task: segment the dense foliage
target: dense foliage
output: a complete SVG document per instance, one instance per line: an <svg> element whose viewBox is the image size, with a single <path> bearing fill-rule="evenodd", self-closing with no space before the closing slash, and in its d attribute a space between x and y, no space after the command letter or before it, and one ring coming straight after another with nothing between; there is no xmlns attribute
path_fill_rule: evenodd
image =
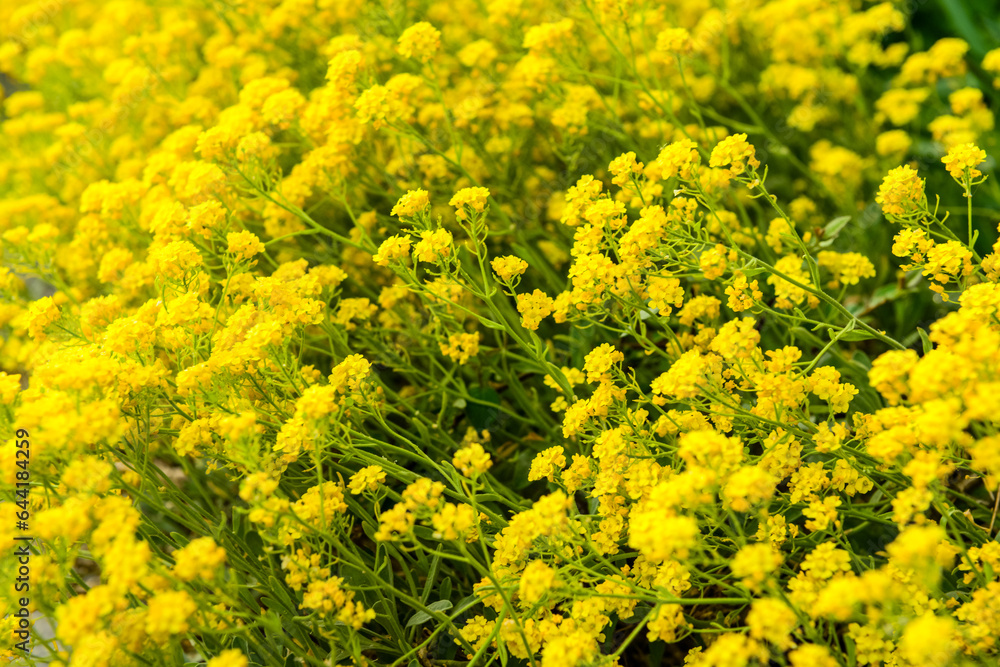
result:
<svg viewBox="0 0 1000 667"><path fill-rule="evenodd" d="M209 667L375 665L651 665L816 667L994 665L1000 653L1000 545L996 540L1000 474L1000 187L994 177L1000 49L979 53L954 36L917 48L906 3L835 0L478 0L249 0L223 1L46 0L1 4L0 70L7 81L0 122L1 362L0 568L14 582L17 536L31 535L30 607L55 625L55 639L38 630L30 663L76 667L205 664ZM0 592L6 612L2 647L15 657L18 598L12 583ZM30 439L30 467L18 453Z"/></svg>

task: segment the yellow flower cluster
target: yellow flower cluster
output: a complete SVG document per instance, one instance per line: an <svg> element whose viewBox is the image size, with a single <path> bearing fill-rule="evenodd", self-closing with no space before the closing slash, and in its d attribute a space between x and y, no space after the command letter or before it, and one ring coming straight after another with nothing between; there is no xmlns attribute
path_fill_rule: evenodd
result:
<svg viewBox="0 0 1000 667"><path fill-rule="evenodd" d="M1000 654L1000 549L995 538L1000 475L1000 247L996 217L994 97L1000 84L1000 49L946 35L919 51L906 9L893 2L759 0L749 3L626 0L381 3L284 0L219 3L75 0L1 5L0 90L0 381L2 544L12 550L32 534L29 610L55 620L59 667L165 665L186 658L216 667L454 663L456 650L472 664L604 667L661 660L696 667L883 665L909 667L995 665ZM24 657L8 621L0 655ZM22 605L9 589L0 598L9 611ZM15 558L0 567L19 582Z"/></svg>

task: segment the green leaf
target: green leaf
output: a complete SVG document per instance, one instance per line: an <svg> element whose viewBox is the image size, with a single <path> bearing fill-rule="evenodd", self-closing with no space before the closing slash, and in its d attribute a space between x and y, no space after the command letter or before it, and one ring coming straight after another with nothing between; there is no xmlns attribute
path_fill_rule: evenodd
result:
<svg viewBox="0 0 1000 667"><path fill-rule="evenodd" d="M434 540L434 531L431 527L421 526L418 525L413 527L414 535L418 538L424 540Z"/></svg>
<svg viewBox="0 0 1000 667"><path fill-rule="evenodd" d="M874 337L864 331L860 330L855 330L846 333L840 336L838 340L847 342L868 340Z"/></svg>
<svg viewBox="0 0 1000 667"><path fill-rule="evenodd" d="M376 622L380 624L390 635L398 639L402 638L405 634L403 630L399 625L395 604L384 598L379 600L371 607L376 613Z"/></svg>
<svg viewBox="0 0 1000 667"><path fill-rule="evenodd" d="M501 400L499 393L488 387L470 387L469 396L479 402L468 401L466 408L466 417L471 425L478 431L487 430L496 425L500 414L499 407ZM491 404L485 406L483 403Z"/></svg>
<svg viewBox="0 0 1000 667"><path fill-rule="evenodd" d="M872 368L872 360L865 354L859 351L855 351L851 360L852 364L858 367L865 375Z"/></svg>
<svg viewBox="0 0 1000 667"><path fill-rule="evenodd" d="M546 351L546 347L544 342L541 338L534 334L534 332L530 332L534 341L535 354L536 358L544 359Z"/></svg>
<svg viewBox="0 0 1000 667"><path fill-rule="evenodd" d="M439 594L442 599L449 599L452 591L452 583L451 578L446 576L442 579L438 588Z"/></svg>
<svg viewBox="0 0 1000 667"><path fill-rule="evenodd" d="M215 529L214 534L217 542L221 541L221 537L227 530L227 515L223 511L221 518L221 520L217 528Z"/></svg>
<svg viewBox="0 0 1000 667"><path fill-rule="evenodd" d="M431 615L421 611L414 614L406 624L407 628L425 623L433 618ZM442 612L452 608L453 604L448 600L440 600L428 605L427 608L432 611Z"/></svg>
<svg viewBox="0 0 1000 667"><path fill-rule="evenodd" d="M744 275L748 278L753 278L762 274L767 273L767 269L759 265L750 265L752 266L741 269Z"/></svg>
<svg viewBox="0 0 1000 667"><path fill-rule="evenodd" d="M426 576L426 581L422 598L422 602L426 603L433 590L441 560L441 555L435 555L432 560L431 564Z"/></svg>
<svg viewBox="0 0 1000 667"><path fill-rule="evenodd" d="M824 347L824 342L811 332L804 328L799 326L791 328L791 333L797 338L810 344L820 347Z"/></svg>
<svg viewBox="0 0 1000 667"><path fill-rule="evenodd" d="M922 328L917 327L917 332L922 342L923 349L923 353L926 355L933 350L933 344L929 338L927 332Z"/></svg>
<svg viewBox="0 0 1000 667"><path fill-rule="evenodd" d="M480 597L474 594L466 597L459 601L458 608L463 611L468 609L480 602Z"/></svg>
<svg viewBox="0 0 1000 667"><path fill-rule="evenodd" d="M535 482L528 481L528 477L535 452L526 448L522 448L517 454L515 462L515 470L513 475L513 479L509 484L511 490L516 491L520 491Z"/></svg>
<svg viewBox="0 0 1000 667"><path fill-rule="evenodd" d="M892 301L906 294L910 291L901 289L897 283L882 285L874 291L865 308L867 310L871 310L887 302Z"/></svg>
<svg viewBox="0 0 1000 667"><path fill-rule="evenodd" d="M851 220L852 216L840 216L830 221L824 228L823 239L829 241L834 240L841 232Z"/></svg>
<svg viewBox="0 0 1000 667"><path fill-rule="evenodd" d="M244 539L245 540L245 544L251 556L263 557L267 555L264 552L264 544L262 539L258 533L250 531L248 531Z"/></svg>
<svg viewBox="0 0 1000 667"><path fill-rule="evenodd" d="M666 647L666 643L661 640L650 642L649 649L649 664L662 664L663 659Z"/></svg>
<svg viewBox="0 0 1000 667"><path fill-rule="evenodd" d="M977 61L982 59L987 49L984 39L977 25L981 25L982 17L970 12L966 2L959 0L939 0L937 4L947 16L953 30L970 45L970 49Z"/></svg>
<svg viewBox="0 0 1000 667"><path fill-rule="evenodd" d="M290 610L293 614L297 606L295 602L289 594L284 583L280 582L275 576L268 577L268 588L271 593L275 595L284 606L285 610Z"/></svg>
<svg viewBox="0 0 1000 667"><path fill-rule="evenodd" d="M362 522L362 529L364 533L370 540L375 541L375 534L379 527L375 525L368 522Z"/></svg>
<svg viewBox="0 0 1000 667"><path fill-rule="evenodd" d="M504 330L506 329L505 325L494 321L484 317L479 318L480 323L487 327L487 328L499 330Z"/></svg>

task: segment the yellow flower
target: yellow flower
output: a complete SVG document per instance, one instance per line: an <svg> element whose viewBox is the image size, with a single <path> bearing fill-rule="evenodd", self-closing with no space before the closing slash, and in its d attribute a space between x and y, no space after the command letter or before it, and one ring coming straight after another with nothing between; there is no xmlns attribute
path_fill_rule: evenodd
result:
<svg viewBox="0 0 1000 667"><path fill-rule="evenodd" d="M341 89L348 89L354 85L358 74L363 69L365 62L364 55L356 49L348 49L335 55L328 63L326 79L334 86Z"/></svg>
<svg viewBox="0 0 1000 667"><path fill-rule="evenodd" d="M613 175L612 183L622 187L629 183L633 177L637 177L641 175L643 171L643 164L636 161L636 154L633 152L627 152L616 158L610 163L608 169Z"/></svg>
<svg viewBox="0 0 1000 667"><path fill-rule="evenodd" d="M490 636L492 636L496 621L490 620L489 622L484 616L475 616L459 629L459 634L472 646L474 650L479 650ZM455 644L461 645L460 640L454 639ZM466 658L471 660L472 656L470 653Z"/></svg>
<svg viewBox="0 0 1000 667"><path fill-rule="evenodd" d="M265 251L265 247L263 243L256 235L248 231L240 231L242 232L228 233L227 238L228 247L227 251L235 256L236 261L248 260L254 256Z"/></svg>
<svg viewBox="0 0 1000 667"><path fill-rule="evenodd" d="M789 654L789 658L791 662L791 667L837 667L839 664L826 647L814 644L802 644Z"/></svg>
<svg viewBox="0 0 1000 667"><path fill-rule="evenodd" d="M578 629L571 632L553 632L553 636L546 641L542 654L541 666L549 667L582 667L593 663L594 659L600 652L597 640L592 632L585 629Z"/></svg>
<svg viewBox="0 0 1000 667"><path fill-rule="evenodd" d="M196 246L186 240L180 240L169 243L165 246L150 251L149 262L155 269L157 273L173 279L180 279L202 264L202 257Z"/></svg>
<svg viewBox="0 0 1000 667"><path fill-rule="evenodd" d="M380 466L376 465L371 465L360 470L350 477L348 488L353 495L357 495L367 491L374 491L386 478L386 474Z"/></svg>
<svg viewBox="0 0 1000 667"><path fill-rule="evenodd" d="M690 53L693 49L693 45L690 33L685 28L670 28L660 32L657 36L655 50L663 54L677 54L684 55Z"/></svg>
<svg viewBox="0 0 1000 667"><path fill-rule="evenodd" d="M588 382L595 383L609 381L611 378L610 370L618 363L624 360L624 354L617 350L610 344L604 343L599 346L587 354L585 360L584 369L587 373L587 378Z"/></svg>
<svg viewBox="0 0 1000 667"><path fill-rule="evenodd" d="M487 201L491 191L483 187L469 187L460 190L453 196L448 205L456 207L456 217L461 221L468 220L470 212L474 215L483 213L487 205Z"/></svg>
<svg viewBox="0 0 1000 667"><path fill-rule="evenodd" d="M522 45L526 49L533 52L537 52L556 48L561 44L567 41L573 30L574 23L572 19L567 18L556 22L551 22L533 26L527 29Z"/></svg>
<svg viewBox="0 0 1000 667"><path fill-rule="evenodd" d="M688 139L684 139L665 146L660 152L653 164L647 169L647 176L652 178L655 173L660 179L667 179L678 176L683 180L689 179L700 162L701 157L697 149L697 143Z"/></svg>
<svg viewBox="0 0 1000 667"><path fill-rule="evenodd" d="M730 564L730 568L734 575L742 580L743 585L754 591L759 591L770 574L774 572L780 565L782 561L782 556L767 544L761 543L745 546L737 552Z"/></svg>
<svg viewBox="0 0 1000 667"><path fill-rule="evenodd" d="M219 202L214 200L210 200L187 210L186 225L192 232L206 238L210 237L212 229L216 229L225 218L225 210Z"/></svg>
<svg viewBox="0 0 1000 667"><path fill-rule="evenodd" d="M418 189L409 191L401 197L391 211L391 215L402 218L415 216L428 208L430 204L428 191L421 189Z"/></svg>
<svg viewBox="0 0 1000 667"><path fill-rule="evenodd" d="M802 510L803 515L809 518L805 523L805 529L812 531L826 530L831 524L835 527L839 527L839 521L837 521L837 508L841 503L840 498L835 496L829 496L821 500L816 500L809 503L808 507Z"/></svg>
<svg viewBox="0 0 1000 667"><path fill-rule="evenodd" d="M391 123L400 118L403 110L399 98L388 88L381 85L375 85L362 92L353 105L357 110L357 117L364 124L371 123L374 129L378 129L387 123Z"/></svg>
<svg viewBox="0 0 1000 667"><path fill-rule="evenodd" d="M120 278L123 271L133 264L133 253L125 248L112 248L102 257L100 263L97 275L100 282L105 283L110 283L117 282Z"/></svg>
<svg viewBox="0 0 1000 667"><path fill-rule="evenodd" d="M44 329L59 319L60 315L60 311L52 297L43 297L31 303L28 309L28 335L32 338L40 341L45 339Z"/></svg>
<svg viewBox="0 0 1000 667"><path fill-rule="evenodd" d="M423 63L428 62L441 47L441 33L428 22L419 22L407 28L399 37L397 50L403 57L415 59Z"/></svg>
<svg viewBox="0 0 1000 667"><path fill-rule="evenodd" d="M699 263L699 267L707 280L713 280L722 276L725 272L727 265L727 260L730 253L723 245L719 244L713 248L702 253Z"/></svg>
<svg viewBox="0 0 1000 667"><path fill-rule="evenodd" d="M458 505L451 503L446 503L431 518L431 523L434 530L432 534L435 539L451 540L464 539L468 542L472 542L477 539L478 533L476 526L476 514L474 509L469 505L464 504Z"/></svg>
<svg viewBox="0 0 1000 667"><path fill-rule="evenodd" d="M749 281L742 271L735 271L734 274L732 284L725 289L725 293L729 298L727 304L732 311L737 312L742 312L752 308L755 302L759 302L763 297L762 293L759 289L757 280Z"/></svg>
<svg viewBox="0 0 1000 667"><path fill-rule="evenodd" d="M700 533L697 522L693 518L684 516L671 516L667 508L654 500L642 505L634 511L629 526L629 546L637 550L648 559L655 561L661 561L675 556L684 559L696 544Z"/></svg>
<svg viewBox="0 0 1000 667"><path fill-rule="evenodd" d="M196 579L209 580L214 577L219 567L225 562L226 556L225 549L215 543L211 537L202 537L191 541L188 545L174 553L175 565L173 569L173 574L183 581L192 581Z"/></svg>
<svg viewBox="0 0 1000 667"><path fill-rule="evenodd" d="M891 130L879 134L876 138L876 151L880 156L885 157L895 156L900 157L909 150L912 144L912 140L909 134L903 130Z"/></svg>
<svg viewBox="0 0 1000 667"><path fill-rule="evenodd" d="M647 626L647 638L651 641L661 640L667 642L676 642L677 631L685 626L685 621L682 604L661 604L656 607Z"/></svg>
<svg viewBox="0 0 1000 667"><path fill-rule="evenodd" d="M495 274L499 277L501 281L508 282L514 278L523 274L528 266L527 262L520 258L508 255L509 256L498 257L492 260L491 265Z"/></svg>
<svg viewBox="0 0 1000 667"><path fill-rule="evenodd" d="M442 354L444 354L461 365L467 363L470 358L476 356L479 351L479 346L481 335L477 332L472 333L464 333L454 334L449 337L448 341L439 343Z"/></svg>
<svg viewBox="0 0 1000 667"><path fill-rule="evenodd" d="M761 164L755 157L755 151L753 146L747 143L747 134L736 134L725 138L714 147L710 157L710 167L720 167L731 165L730 172L735 175L742 174L746 169L746 164L755 169Z"/></svg>
<svg viewBox="0 0 1000 667"><path fill-rule="evenodd" d="M993 81L993 86L996 88L1000 88L1000 48L997 48L990 51L985 55L982 64L983 69L990 73L998 76Z"/></svg>
<svg viewBox="0 0 1000 667"><path fill-rule="evenodd" d="M262 160L266 160L274 156L276 151L272 144L269 136L261 132L254 132L242 138L237 145L236 150L236 158L242 165L254 159Z"/></svg>
<svg viewBox="0 0 1000 667"><path fill-rule="evenodd" d="M415 256L418 261L433 263L439 263L452 255L452 244L453 238L450 231L443 229L438 229L433 231L421 231L421 239L414 248Z"/></svg>
<svg viewBox="0 0 1000 667"><path fill-rule="evenodd" d="M786 650L794 645L791 634L798 625L798 620L794 611L778 598L762 598L753 601L747 620L750 630L750 636L756 639L765 640L779 649Z"/></svg>
<svg viewBox="0 0 1000 667"><path fill-rule="evenodd" d="M742 466L730 476L723 490L723 497L733 510L739 512L748 512L753 505L768 500L774 495L776 482L775 477L759 466Z"/></svg>
<svg viewBox="0 0 1000 667"><path fill-rule="evenodd" d="M528 608L535 604L555 585L557 577L555 570L540 560L532 560L522 572L519 583L518 592L521 606Z"/></svg>
<svg viewBox="0 0 1000 667"><path fill-rule="evenodd" d="M951 658L961 649L962 641L958 626L954 620L947 616L938 616L932 611L926 611L923 615L907 623L899 643L898 654L907 660L907 664L917 667L933 667L950 663Z"/></svg>
<svg viewBox="0 0 1000 667"><path fill-rule="evenodd" d="M970 142L962 145L951 148L942 160L952 177L961 184L967 185L983 174L976 167L986 159L986 152Z"/></svg>
<svg viewBox="0 0 1000 667"><path fill-rule="evenodd" d="M387 266L393 262L399 261L409 256L411 245L411 239L407 236L394 235L383 241L376 253L373 255L373 259L379 266Z"/></svg>
<svg viewBox="0 0 1000 667"><path fill-rule="evenodd" d="M710 345L710 349L728 360L748 358L753 352L760 340L760 334L756 329L756 321L752 318L743 318L739 320L731 320L721 327Z"/></svg>
<svg viewBox="0 0 1000 667"><path fill-rule="evenodd" d="M363 606L354 600L354 592L343 589L343 579L339 577L332 577L323 581L315 581L309 584L307 591L303 596L302 608L314 609L324 616L330 615L342 622L358 630L367 622L375 618L375 611L370 609L365 610Z"/></svg>
<svg viewBox="0 0 1000 667"><path fill-rule="evenodd" d="M363 298L347 298L341 299L337 311L332 320L336 324L344 326L347 331L353 331L357 326L356 322L364 322L369 320L378 310L378 306L371 304L369 298L365 297Z"/></svg>
<svg viewBox="0 0 1000 667"><path fill-rule="evenodd" d="M478 442L472 442L467 445L456 452L452 460L452 464L466 477L472 477L485 472L493 465L489 454Z"/></svg>
<svg viewBox="0 0 1000 667"><path fill-rule="evenodd" d="M554 446L539 453L533 458L528 477L529 481L533 481L546 478L550 481L554 481L554 475L565 467L567 462L564 453L564 448L561 446Z"/></svg>
<svg viewBox="0 0 1000 667"><path fill-rule="evenodd" d="M875 119L883 122L886 117L893 125L900 126L908 124L918 115L923 104L931 94L930 88L900 89L887 90L875 103L875 107L878 112Z"/></svg>
<svg viewBox="0 0 1000 667"><path fill-rule="evenodd" d="M656 276L650 276L647 286L647 290L650 301L648 306L652 309L657 309L660 316L665 317L670 315L673 307L678 307L683 303L684 291L679 279Z"/></svg>
<svg viewBox="0 0 1000 667"><path fill-rule="evenodd" d="M152 598L149 602L145 626L146 632L157 641L165 641L171 637L182 634L189 629L189 620L195 613L197 609L197 604L186 591L168 591L159 594Z"/></svg>
<svg viewBox="0 0 1000 667"><path fill-rule="evenodd" d="M541 320L548 316L553 312L554 302L549 296L537 288L530 294L521 294L517 295L517 310L522 316L522 325L529 330L537 330Z"/></svg>
<svg viewBox="0 0 1000 667"><path fill-rule="evenodd" d="M216 657L209 660L206 667L247 667L249 663L247 657L242 654L238 649L230 649L221 652Z"/></svg>
<svg viewBox="0 0 1000 667"><path fill-rule="evenodd" d="M874 266L868 258L856 252L841 253L830 251L820 251L816 258L819 265L827 269L834 275L829 285L832 288L838 288L842 285L857 285L861 279L873 277L876 275Z"/></svg>
<svg viewBox="0 0 1000 667"><path fill-rule="evenodd" d="M6 405L12 405L17 395L21 390L21 375L10 375L5 372L0 371L0 402Z"/></svg>

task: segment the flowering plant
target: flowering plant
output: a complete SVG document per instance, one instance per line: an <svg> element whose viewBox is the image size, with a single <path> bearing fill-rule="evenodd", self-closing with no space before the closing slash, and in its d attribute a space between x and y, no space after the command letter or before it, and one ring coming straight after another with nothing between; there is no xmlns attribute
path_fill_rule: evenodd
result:
<svg viewBox="0 0 1000 667"><path fill-rule="evenodd" d="M1000 79L1000 49L978 54L951 36L911 53L904 13L890 2L763 0L716 8L709 3L621 0L388 3L273 0L204 4L43 0L4 4L0 68L8 85L0 125L0 234L2 238L0 418L0 567L13 585L3 588L5 656L61 667L206 664L210 667L527 665L545 667L648 664L808 667L994 665L1000 648L1000 544L996 541L1000 475L1000 255L993 102Z"/></svg>

